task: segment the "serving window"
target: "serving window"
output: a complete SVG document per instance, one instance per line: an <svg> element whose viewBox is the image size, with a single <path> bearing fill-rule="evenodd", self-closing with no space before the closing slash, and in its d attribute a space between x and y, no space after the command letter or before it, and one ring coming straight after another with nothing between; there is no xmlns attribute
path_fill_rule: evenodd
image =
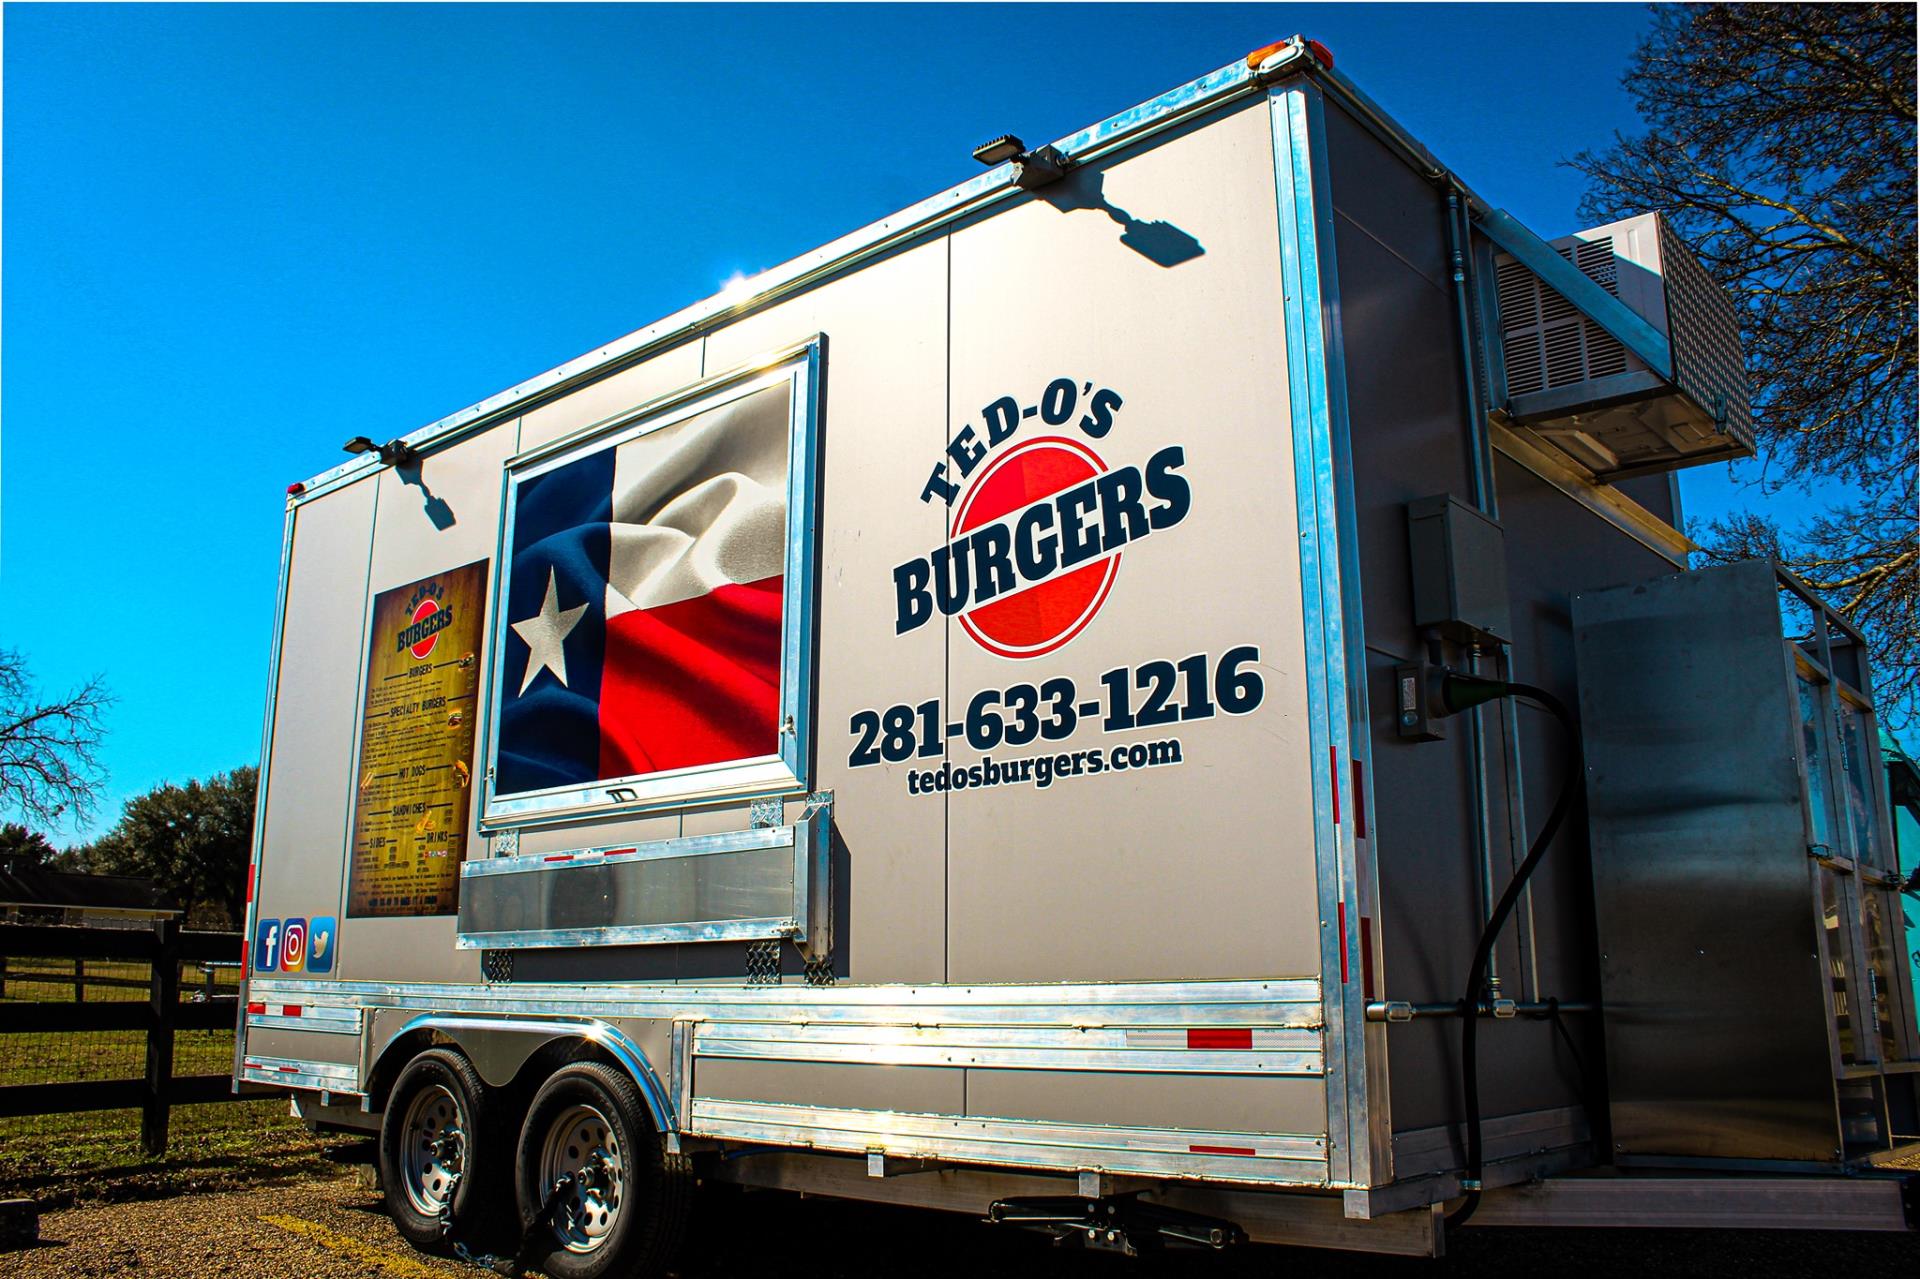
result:
<svg viewBox="0 0 1920 1279"><path fill-rule="evenodd" d="M754 369L713 381L508 462L492 639L495 656L484 823L495 828L544 820L807 789L809 774L811 648L820 347L817 341Z"/></svg>

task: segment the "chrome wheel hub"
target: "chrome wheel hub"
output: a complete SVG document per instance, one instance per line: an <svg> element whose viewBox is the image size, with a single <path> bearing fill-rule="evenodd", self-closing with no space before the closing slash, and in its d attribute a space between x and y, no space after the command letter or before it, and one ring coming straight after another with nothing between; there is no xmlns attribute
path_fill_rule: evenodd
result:
<svg viewBox="0 0 1920 1279"><path fill-rule="evenodd" d="M625 1199L626 1159L615 1128L598 1108L586 1105L573 1106L554 1117L543 1145L540 1164L540 1185L551 1187L566 1179L551 1215L551 1227L558 1241L570 1252L590 1253L604 1245L611 1235Z"/></svg>
<svg viewBox="0 0 1920 1279"><path fill-rule="evenodd" d="M404 1143L400 1159L406 1197L414 1210L424 1216L437 1217L447 1210L464 1166L466 1137L457 1099L449 1089L440 1085L431 1085L421 1090L410 1103L403 1125Z"/></svg>

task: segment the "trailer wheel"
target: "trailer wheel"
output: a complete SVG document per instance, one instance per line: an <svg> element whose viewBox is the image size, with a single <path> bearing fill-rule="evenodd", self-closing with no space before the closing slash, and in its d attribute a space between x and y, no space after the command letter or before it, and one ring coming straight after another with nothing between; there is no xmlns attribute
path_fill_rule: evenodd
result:
<svg viewBox="0 0 1920 1279"><path fill-rule="evenodd" d="M579 1062L558 1071L537 1092L522 1129L516 1159L516 1190L522 1225L528 1234L525 1258L552 1279L596 1279L608 1275L644 1277L664 1273L682 1237L694 1187L689 1160L665 1151L665 1137L653 1127L637 1087L625 1073L599 1062Z"/></svg>
<svg viewBox="0 0 1920 1279"><path fill-rule="evenodd" d="M419 1054L407 1064L392 1089L382 1122L379 1153L385 1204L401 1235L418 1248L444 1247L449 1231L463 1235L485 1229L501 1195L506 1144L491 1111L493 1099L471 1064L457 1052L437 1048Z"/></svg>

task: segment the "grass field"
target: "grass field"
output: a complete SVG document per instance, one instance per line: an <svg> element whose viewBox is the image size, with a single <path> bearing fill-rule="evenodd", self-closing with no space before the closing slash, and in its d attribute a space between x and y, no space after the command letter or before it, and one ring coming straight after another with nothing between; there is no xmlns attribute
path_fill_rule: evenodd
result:
<svg viewBox="0 0 1920 1279"><path fill-rule="evenodd" d="M139 1147L140 1113L134 1109L0 1118L0 1197L27 1195L49 1207L86 1200L127 1198L251 1185L320 1170L349 1142L317 1138L289 1114L284 1098L174 1107L171 1113L169 1150L161 1159L148 1159ZM140 1078L145 1070L146 1035L140 1031L0 1033L0 1085ZM72 961L14 958L7 960L3 1006L26 1001L72 1003L74 995ZM174 1076L227 1075L233 1066L234 1032L230 1030L181 1030L174 1035ZM149 969L141 962L86 961L86 1002L145 1001ZM201 971L189 964L182 978L183 999L205 989ZM216 991L231 994L237 982L237 971L215 969Z"/></svg>

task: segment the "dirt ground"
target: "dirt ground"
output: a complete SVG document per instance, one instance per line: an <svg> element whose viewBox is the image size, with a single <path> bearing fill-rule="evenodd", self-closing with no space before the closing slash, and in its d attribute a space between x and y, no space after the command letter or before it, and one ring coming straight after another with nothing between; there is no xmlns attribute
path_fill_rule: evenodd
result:
<svg viewBox="0 0 1920 1279"><path fill-rule="evenodd" d="M1554 1276L1685 1275L1692 1279L1825 1274L1858 1266L1863 1273L1920 1275L1920 1234L1879 1235L1766 1232L1468 1230L1440 1261L1377 1258L1250 1246L1221 1256L1177 1253L1138 1261L1056 1249L1040 1236L990 1227L964 1216L719 1188L702 1205L680 1273L683 1279L758 1279L775 1272L787 1279L877 1279L894 1276L1086 1276L1101 1279L1244 1279L1285 1274L1289 1279L1550 1274ZM40 1247L0 1255L0 1274L21 1279L151 1275L174 1279L229 1276L251 1279L426 1279L488 1272L416 1252L398 1237L382 1211L368 1168L348 1166L278 1185L135 1202L82 1205L43 1216Z"/></svg>

